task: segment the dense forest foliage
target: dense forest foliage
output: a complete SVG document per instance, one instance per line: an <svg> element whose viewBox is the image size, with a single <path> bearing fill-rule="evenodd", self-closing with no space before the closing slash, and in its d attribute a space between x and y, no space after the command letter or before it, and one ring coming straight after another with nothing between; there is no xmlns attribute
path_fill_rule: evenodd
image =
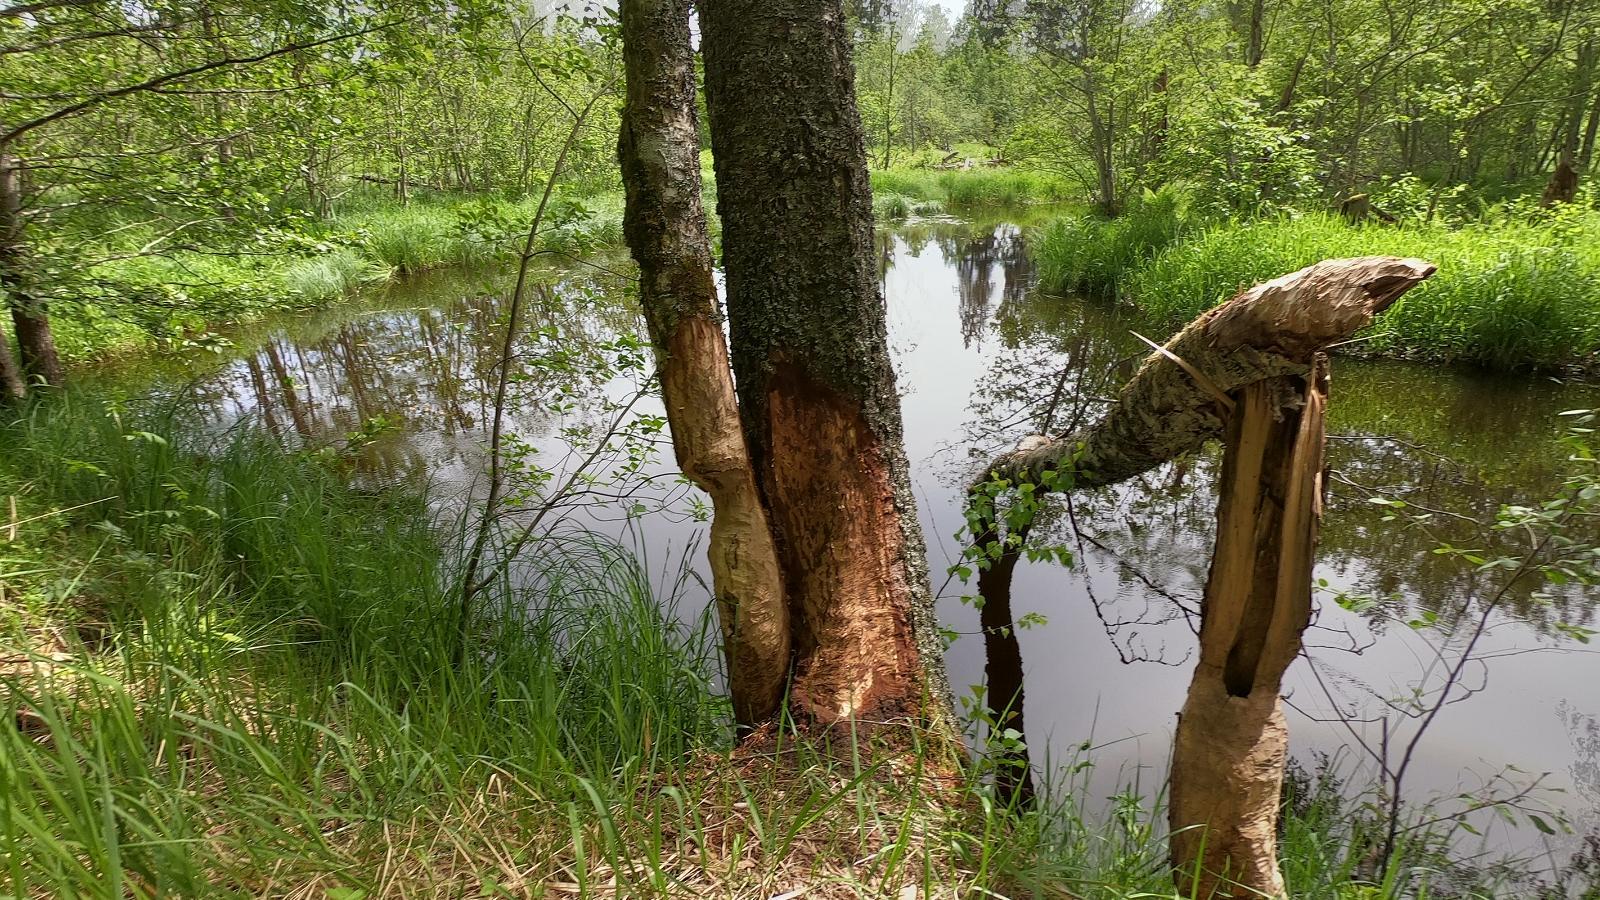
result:
<svg viewBox="0 0 1600 900"><path fill-rule="evenodd" d="M30 323L52 306L69 321L55 339L72 359L152 333L170 339L267 304L321 302L385 268L407 270L490 255L532 215L524 199L550 173L574 111L596 93L616 90L620 72L614 23L601 7L552 16L552 9L416 2L371 9L299 3L166 3L129 8L97 2L15 4L3 13L4 132L0 134L7 196L4 265L26 364L41 375L53 368ZM1000 198L1078 197L1114 217L1167 186L1183 190L1194 215L1231 220L1328 209L1354 197L1386 218L1449 223L1485 217L1506 200L1532 206L1570 200L1592 165L1600 114L1596 10L1586 2L1154 2L1106 0L979 2L957 18L940 5L912 2L862 3L850 11L862 118L872 163L880 169L987 169L1037 175ZM563 220L616 216L615 99L601 101L562 166Z"/></svg>

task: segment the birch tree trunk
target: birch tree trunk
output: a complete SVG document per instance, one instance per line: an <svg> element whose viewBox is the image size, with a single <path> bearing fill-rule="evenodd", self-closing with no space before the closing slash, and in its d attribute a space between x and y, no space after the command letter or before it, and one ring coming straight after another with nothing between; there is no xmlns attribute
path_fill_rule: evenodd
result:
<svg viewBox="0 0 1600 900"><path fill-rule="evenodd" d="M700 178L695 76L687 0L623 0L620 7L627 85L618 152L626 190L625 235L640 270L640 299L654 347L677 459L683 472L712 498L714 509L708 549L736 720L747 727L773 717L782 703L790 656L788 612L776 545L742 430L717 303Z"/></svg>
<svg viewBox="0 0 1600 900"><path fill-rule="evenodd" d="M775 523L789 591L796 665L789 705L798 720L825 726L850 721L866 725L948 712L942 655L927 579L924 545L909 484L899 403L887 348L885 313L875 271L872 212L863 135L856 103L849 31L838 0L705 0L697 5L703 38L707 97L718 184L734 367L745 431Z"/></svg>

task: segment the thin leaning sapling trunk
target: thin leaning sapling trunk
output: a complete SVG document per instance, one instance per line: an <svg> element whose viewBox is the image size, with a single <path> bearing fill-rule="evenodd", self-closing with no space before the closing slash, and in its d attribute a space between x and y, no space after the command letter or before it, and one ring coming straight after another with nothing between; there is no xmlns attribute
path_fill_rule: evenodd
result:
<svg viewBox="0 0 1600 900"><path fill-rule="evenodd" d="M713 513L708 550L736 721L750 727L775 716L781 706L789 666L790 644L787 602L775 541L742 430L729 360L718 310L700 178L695 76L687 0L623 0L620 7L627 89L617 150L626 188L625 237L640 270L640 301L657 357L659 375L677 459L683 473L712 498Z"/></svg>

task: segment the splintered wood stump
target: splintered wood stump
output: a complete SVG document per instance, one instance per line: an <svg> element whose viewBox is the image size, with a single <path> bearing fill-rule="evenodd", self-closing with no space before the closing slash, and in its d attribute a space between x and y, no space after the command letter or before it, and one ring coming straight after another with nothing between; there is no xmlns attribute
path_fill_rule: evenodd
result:
<svg viewBox="0 0 1600 900"><path fill-rule="evenodd" d="M1279 795L1287 752L1287 730L1278 695L1283 674L1299 651L1301 635L1309 622L1313 555L1320 517L1327 392L1326 358L1317 360L1308 379L1293 377L1253 383L1242 390L1226 434L1213 561L1203 600L1199 658L1177 729L1170 785L1171 850L1180 888L1188 897L1276 897L1284 893L1276 852Z"/></svg>
<svg viewBox="0 0 1600 900"><path fill-rule="evenodd" d="M1076 489L1126 481L1220 436L1226 440L1215 555L1204 598L1200 658L1179 723L1173 759L1170 812L1172 864L1184 896L1273 897L1284 893L1276 856L1277 808L1288 738L1278 694L1284 670L1297 654L1310 611L1310 582L1319 515L1327 385L1326 347L1348 338L1435 271L1435 265L1415 258L1367 257L1327 260L1249 289L1199 317L1149 356L1102 420L1068 435L1030 441L994 461L973 489L994 478L1040 485L1045 472L1069 473ZM1008 603L1010 575L1021 541L1009 541L980 584L980 593ZM1002 540L992 520L975 535L981 548Z"/></svg>

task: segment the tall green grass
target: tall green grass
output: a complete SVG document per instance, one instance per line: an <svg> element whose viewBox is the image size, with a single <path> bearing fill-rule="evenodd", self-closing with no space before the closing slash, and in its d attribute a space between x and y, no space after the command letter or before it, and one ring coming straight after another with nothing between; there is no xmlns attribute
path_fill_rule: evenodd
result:
<svg viewBox="0 0 1600 900"><path fill-rule="evenodd" d="M1140 307L1172 321L1188 319L1245 287L1298 269L1322 259L1377 254L1421 257L1440 267L1434 278L1408 293L1375 323L1362 350L1375 353L1473 363L1498 368L1544 368L1569 365L1593 366L1600 351L1600 215L1590 214L1551 224L1516 222L1476 224L1454 229L1441 226L1355 227L1332 215L1310 214L1299 217L1217 227L1175 246L1126 278L1126 296Z"/></svg>
<svg viewBox="0 0 1600 900"><path fill-rule="evenodd" d="M1005 168L984 168L948 171L900 167L870 172L874 195L900 195L913 201L937 201L951 207L982 205L1018 205L1037 202L1052 202L1074 199L1083 193L1074 184L1058 176L1043 172Z"/></svg>
<svg viewBox="0 0 1600 900"><path fill-rule="evenodd" d="M1113 294L1122 275L1145 264L1192 226L1183 192L1170 188L1134 200L1123 215L1111 221L1092 214L1059 218L1038 231L1032 240L1033 251L1041 284L1047 291Z"/></svg>
<svg viewBox="0 0 1600 900"><path fill-rule="evenodd" d="M701 747L725 741L723 702L712 689L714 650L702 615L687 627L629 552L581 533L539 547L535 578L499 584L476 622L467 666L449 666L456 627L450 563L423 492L402 486L359 488L337 455L285 451L254 428L213 435L163 409L109 407L79 396L29 413L0 432L6 487L46 511L47 528L29 530L22 547L48 577L32 577L8 564L7 583L33 585L7 618L7 659L34 649L37 670L9 665L0 675L0 697L29 729L0 728L1 831L11 839L0 877L17 896L193 896L286 891L294 885L379 891L393 828L420 842L428 875L438 877L460 862L462 880L484 884L514 840L543 840L521 865L571 868L573 842L620 804L643 802L658 816L674 803L670 795L634 797ZM628 850L619 835L590 834L594 866Z"/></svg>
<svg viewBox="0 0 1600 900"><path fill-rule="evenodd" d="M1309 213L1245 223L1219 223L1202 229L1188 221L1179 204L1157 195L1112 222L1083 217L1060 220L1041 230L1034 247L1043 286L1048 290L1117 294L1174 327L1248 286L1291 272L1323 259L1369 255L1417 256L1439 264L1439 274L1406 295L1380 318L1355 349L1363 353L1469 363L1500 369L1574 367L1591 368L1600 363L1600 214L1572 208L1544 221L1513 218L1454 227L1410 222L1400 227L1354 226L1333 214Z"/></svg>
<svg viewBox="0 0 1600 900"><path fill-rule="evenodd" d="M355 292L362 284L387 277L389 269L365 258L354 248L346 247L321 255L296 260L284 267L280 277L286 289L310 301L330 302L339 299Z"/></svg>

